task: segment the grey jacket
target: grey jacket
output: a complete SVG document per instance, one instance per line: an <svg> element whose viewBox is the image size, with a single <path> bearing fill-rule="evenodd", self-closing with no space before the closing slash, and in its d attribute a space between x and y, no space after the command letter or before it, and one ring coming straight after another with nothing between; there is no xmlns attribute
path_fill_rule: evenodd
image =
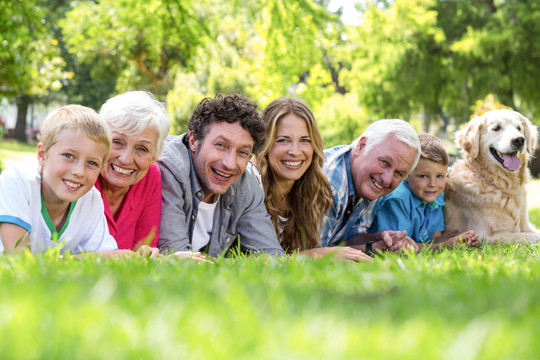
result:
<svg viewBox="0 0 540 360"><path fill-rule="evenodd" d="M191 241L199 204L203 198L203 190L196 175L187 141L187 133L177 136L170 136L166 139L161 157L158 162L162 177L163 200L162 213L158 246L162 252L192 251ZM238 234L241 247L250 252L263 252L275 255L285 254L278 241L276 233L266 209L264 202L264 194L254 175L246 171L220 198L219 203L214 214L213 229L207 253L212 256L216 256L226 251L231 246Z"/></svg>

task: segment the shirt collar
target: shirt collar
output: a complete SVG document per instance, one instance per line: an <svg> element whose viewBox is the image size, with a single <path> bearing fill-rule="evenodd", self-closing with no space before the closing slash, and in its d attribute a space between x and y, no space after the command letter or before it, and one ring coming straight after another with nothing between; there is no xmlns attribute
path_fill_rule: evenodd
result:
<svg viewBox="0 0 540 360"><path fill-rule="evenodd" d="M355 195L355 192L354 185L351 173L351 168L350 164L351 156L351 149L348 150L350 151L345 152L343 156L344 156L344 163L345 163L348 182L348 196L351 197L351 195L354 199Z"/></svg>
<svg viewBox="0 0 540 360"><path fill-rule="evenodd" d="M190 164L190 175L191 173L190 179L191 185L192 195L197 197L202 201L204 194L202 187L198 179L193 162L191 150L189 147L188 142L188 134L186 133L182 143L186 146Z"/></svg>

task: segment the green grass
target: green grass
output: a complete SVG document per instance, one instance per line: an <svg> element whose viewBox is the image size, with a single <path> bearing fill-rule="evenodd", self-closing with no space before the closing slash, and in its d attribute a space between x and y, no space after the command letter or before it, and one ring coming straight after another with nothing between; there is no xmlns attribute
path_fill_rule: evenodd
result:
<svg viewBox="0 0 540 360"><path fill-rule="evenodd" d="M57 258L54 254L32 257L0 256L0 353L3 359L42 358L98 359L164 358L229 359L325 359L329 358L342 359L533 359L540 351L537 339L540 334L540 253L539 248L514 245L414 254L407 256L387 255L370 264L339 263L329 259L317 261L305 259L220 259L214 264L201 264L179 259L146 260L139 258L118 261L92 258L77 259Z"/></svg>
<svg viewBox="0 0 540 360"><path fill-rule="evenodd" d="M17 140L8 139L10 140L0 140L0 153L6 152L7 153L34 153L36 150L36 146L35 144L31 144L15 141Z"/></svg>
<svg viewBox="0 0 540 360"><path fill-rule="evenodd" d="M454 249L401 256L391 254L378 258L372 263L340 263L329 259L315 260L295 258L218 259L215 264L201 264L187 260L168 258L149 260L138 258L119 260L95 258L59 258L53 253L37 256L0 256L0 358L6 359L344 359L535 359L540 353L540 260L540 248L536 246L510 245L460 250ZM531 221L540 226L540 207L530 210ZM20 151L35 152L35 147L21 146ZM0 141L0 154L5 149Z"/></svg>
<svg viewBox="0 0 540 360"><path fill-rule="evenodd" d="M4 140L0 138L0 172L2 172L5 166L3 159L9 158L15 156L18 154L35 154L36 149L36 145L31 144L23 143L13 140Z"/></svg>

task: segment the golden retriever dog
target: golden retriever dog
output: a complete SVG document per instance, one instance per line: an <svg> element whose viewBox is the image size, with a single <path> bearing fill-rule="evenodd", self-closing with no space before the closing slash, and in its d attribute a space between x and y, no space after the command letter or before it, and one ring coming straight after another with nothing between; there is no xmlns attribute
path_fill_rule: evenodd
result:
<svg viewBox="0 0 540 360"><path fill-rule="evenodd" d="M464 129L456 132L456 144L462 149L462 159L456 161L450 170L445 189L445 235L455 235L464 231L473 230L488 243L502 243L513 242L534 243L540 240L540 232L529 222L526 191L525 185L529 178L528 162L536 147L537 137L537 129L529 120L517 112L508 110L493 110L471 120Z"/></svg>

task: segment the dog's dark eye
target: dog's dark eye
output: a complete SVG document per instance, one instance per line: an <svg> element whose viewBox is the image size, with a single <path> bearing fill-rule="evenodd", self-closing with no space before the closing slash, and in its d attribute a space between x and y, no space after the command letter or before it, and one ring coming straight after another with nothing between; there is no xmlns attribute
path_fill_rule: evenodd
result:
<svg viewBox="0 0 540 360"><path fill-rule="evenodd" d="M502 127L498 125L492 128L494 129L491 130L495 131L499 131L501 128Z"/></svg>
<svg viewBox="0 0 540 360"><path fill-rule="evenodd" d="M522 129L521 126L518 126L517 129L519 131L523 130Z"/></svg>

